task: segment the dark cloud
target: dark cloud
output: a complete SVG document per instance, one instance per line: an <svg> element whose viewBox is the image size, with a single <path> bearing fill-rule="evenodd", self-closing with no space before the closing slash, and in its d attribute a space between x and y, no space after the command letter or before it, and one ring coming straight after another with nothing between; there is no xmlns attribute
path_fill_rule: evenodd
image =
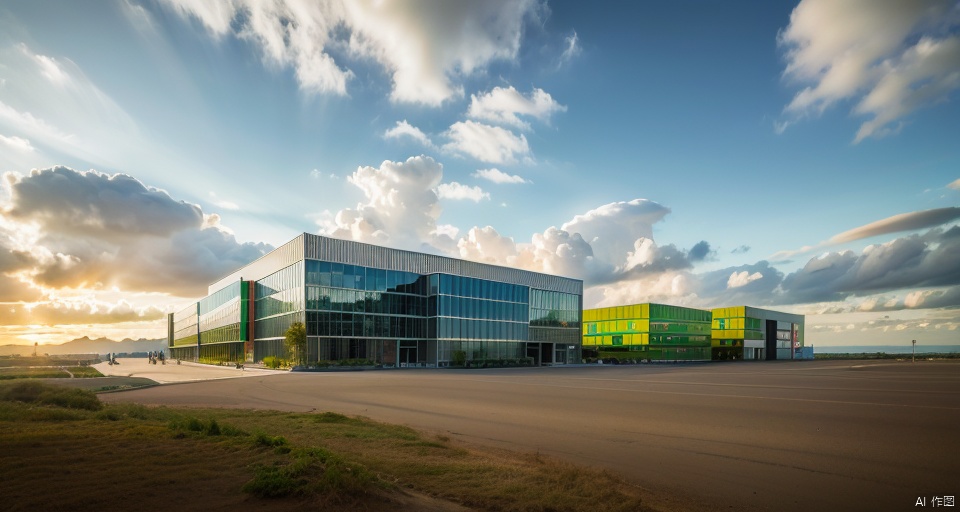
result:
<svg viewBox="0 0 960 512"><path fill-rule="evenodd" d="M750 251L751 247L746 245L742 245L730 251L733 254L742 254L747 252Z"/></svg>
<svg viewBox="0 0 960 512"><path fill-rule="evenodd" d="M59 166L47 169L32 171L29 176L13 182L11 188L11 207L5 212L10 219L37 222L45 232L75 235L90 235L109 240L124 236L168 236L178 231L197 227L203 223L203 215L199 206L173 200L165 191L146 187L133 177L124 174L108 175L93 171L79 172L66 167Z"/></svg>
<svg viewBox="0 0 960 512"><path fill-rule="evenodd" d="M953 227L946 231L935 229L923 234L899 238L883 244L868 246L859 256L849 251L828 254L811 260L801 269L787 276L782 285L784 302L795 303L842 300L848 296L867 295L888 291L960 285L960 227Z"/></svg>
<svg viewBox="0 0 960 512"><path fill-rule="evenodd" d="M120 174L111 176L92 171L80 172L64 167L31 172L27 177L6 176L11 195L11 204L1 213L11 225L30 223L40 227L39 237L31 247L14 248L12 235L7 234L0 243L7 253L0 256L0 264L30 275L35 283L53 288L74 287L105 288L115 286L124 291L142 291L165 292L180 296L204 295L210 283L271 250L267 244L238 243L233 235L217 227L217 216L205 216L198 206L174 200L165 192L147 187L132 177ZM10 290L0 289L0 296L9 295Z"/></svg>
<svg viewBox="0 0 960 512"><path fill-rule="evenodd" d="M705 241L700 241L692 247L689 251L687 255L688 259L693 262L706 260L705 259L712 253L709 243Z"/></svg>
<svg viewBox="0 0 960 512"><path fill-rule="evenodd" d="M906 307L913 309L928 308L960 308L960 286L953 286L943 290L928 290L911 293L907 298L905 302Z"/></svg>
<svg viewBox="0 0 960 512"><path fill-rule="evenodd" d="M896 215L855 228L831 237L829 244L836 244L853 241L875 236L935 227L960 218L960 207L948 207L914 212Z"/></svg>
<svg viewBox="0 0 960 512"><path fill-rule="evenodd" d="M0 274L0 303L9 302L33 302L41 299L42 295L38 290L23 283L15 278ZM0 308L5 307L0 304Z"/></svg>
<svg viewBox="0 0 960 512"><path fill-rule="evenodd" d="M770 265L768 261L761 261L754 264L726 268L697 275L698 284L696 294L709 304L735 304L768 305L774 303L777 295L777 290L783 279L783 273ZM731 286L731 280L734 275L747 276L751 279L744 279L745 284Z"/></svg>

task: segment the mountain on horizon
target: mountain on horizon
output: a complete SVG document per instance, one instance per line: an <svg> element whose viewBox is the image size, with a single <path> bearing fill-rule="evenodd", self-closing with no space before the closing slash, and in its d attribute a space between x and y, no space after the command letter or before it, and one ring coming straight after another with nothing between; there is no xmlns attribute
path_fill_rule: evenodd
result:
<svg viewBox="0 0 960 512"><path fill-rule="evenodd" d="M36 347L37 353L54 355L67 354L91 354L146 352L164 350L166 346L166 339L136 339L126 338L120 341L115 341L105 337L90 339L87 335L61 344L52 344L40 345ZM0 355L31 355L34 349L33 345L8 344L0 347Z"/></svg>

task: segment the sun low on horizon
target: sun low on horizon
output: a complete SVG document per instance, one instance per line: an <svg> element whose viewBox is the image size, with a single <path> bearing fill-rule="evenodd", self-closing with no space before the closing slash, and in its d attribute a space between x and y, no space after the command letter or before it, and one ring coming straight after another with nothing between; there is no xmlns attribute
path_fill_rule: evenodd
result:
<svg viewBox="0 0 960 512"><path fill-rule="evenodd" d="M650 302L706 309L743 304L806 315L806 341L810 346L960 344L960 3L942 0L888 3L820 0L599 6L556 1L236 1L218 5L178 0L114 0L89 4L59 0L0 4L0 344L59 344L76 338L165 339L168 316L208 294L208 286L299 235L308 233L581 279L584 309Z"/></svg>

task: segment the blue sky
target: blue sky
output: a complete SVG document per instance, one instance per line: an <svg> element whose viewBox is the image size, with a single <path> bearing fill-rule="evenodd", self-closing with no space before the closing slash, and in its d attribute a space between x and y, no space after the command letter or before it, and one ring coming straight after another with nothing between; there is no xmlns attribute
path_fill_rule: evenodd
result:
<svg viewBox="0 0 960 512"><path fill-rule="evenodd" d="M207 283L304 231L584 278L586 306L653 301L709 308L743 303L808 314L808 344L899 344L913 338L932 344L960 342L960 111L960 9L957 2L715 2L636 2L598 7L576 2L362 2L120 0L105 2L8 2L0 7L0 172L6 173L0 199L0 303L10 314L0 329L0 343L60 342L74 335L163 336L163 314L205 293Z"/></svg>

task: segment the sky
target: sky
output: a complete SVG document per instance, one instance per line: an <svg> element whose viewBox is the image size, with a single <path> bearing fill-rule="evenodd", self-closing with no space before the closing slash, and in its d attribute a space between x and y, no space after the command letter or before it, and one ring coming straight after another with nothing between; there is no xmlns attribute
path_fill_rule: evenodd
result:
<svg viewBox="0 0 960 512"><path fill-rule="evenodd" d="M960 344L960 2L939 0L881 1L658 2L454 1L126 0L95 2L9 0L0 8L0 343L60 343L77 337L160 338L166 335L166 315L206 295L208 285L304 231L584 279L586 308L652 301L701 308L747 305L805 314L808 346Z"/></svg>

